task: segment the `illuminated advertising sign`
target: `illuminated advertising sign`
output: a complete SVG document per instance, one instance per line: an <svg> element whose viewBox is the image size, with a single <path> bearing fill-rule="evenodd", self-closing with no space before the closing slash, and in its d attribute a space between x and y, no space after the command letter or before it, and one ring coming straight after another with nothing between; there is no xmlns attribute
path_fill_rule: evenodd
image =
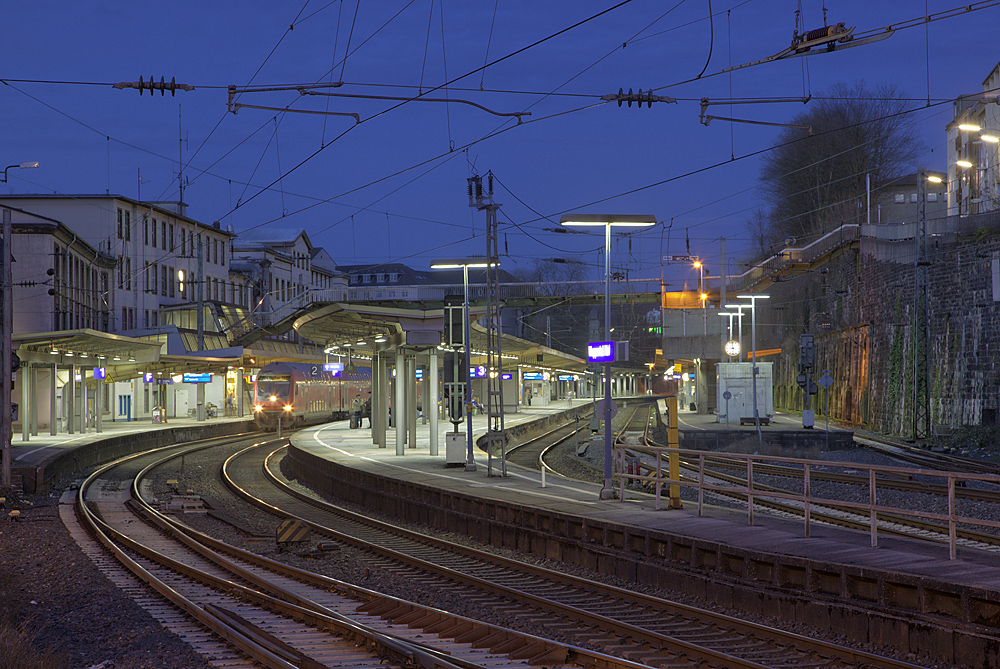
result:
<svg viewBox="0 0 1000 669"><path fill-rule="evenodd" d="M212 380L212 373L185 373L183 376L183 383L210 383Z"/></svg>
<svg viewBox="0 0 1000 669"><path fill-rule="evenodd" d="M587 351L588 357L588 362L598 363L615 362L615 342L611 342L600 342L588 343L588 347Z"/></svg>

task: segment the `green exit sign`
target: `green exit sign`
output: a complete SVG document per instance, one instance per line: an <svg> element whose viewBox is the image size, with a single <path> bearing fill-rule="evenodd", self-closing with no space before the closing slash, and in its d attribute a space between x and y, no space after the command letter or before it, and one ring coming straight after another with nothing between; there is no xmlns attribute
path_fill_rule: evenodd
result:
<svg viewBox="0 0 1000 669"><path fill-rule="evenodd" d="M655 326L657 327L651 327L647 328L647 332L658 334L662 334L662 327L660 326Z"/></svg>

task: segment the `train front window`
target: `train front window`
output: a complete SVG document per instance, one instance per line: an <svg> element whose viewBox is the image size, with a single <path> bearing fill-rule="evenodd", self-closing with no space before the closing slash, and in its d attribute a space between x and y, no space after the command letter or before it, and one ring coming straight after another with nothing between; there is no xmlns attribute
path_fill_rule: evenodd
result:
<svg viewBox="0 0 1000 669"><path fill-rule="evenodd" d="M291 381L290 376L285 375L281 376L267 377L264 378L258 377L257 382L257 386L256 397L258 401L284 401L288 400Z"/></svg>

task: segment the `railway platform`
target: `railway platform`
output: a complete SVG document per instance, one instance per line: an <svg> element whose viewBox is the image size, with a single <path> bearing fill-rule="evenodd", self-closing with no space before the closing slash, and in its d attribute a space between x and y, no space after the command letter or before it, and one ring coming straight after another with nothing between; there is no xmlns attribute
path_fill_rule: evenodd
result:
<svg viewBox="0 0 1000 669"><path fill-rule="evenodd" d="M749 526L746 512L707 504L699 517L697 503L684 502L683 508L655 510L654 496L627 489L624 499L599 500L600 485L570 480L507 464L507 476L500 476L497 461L489 471L483 453L477 450L477 470L445 465L444 455L430 456L427 442L420 440L402 456L373 445L364 430L350 430L342 423L304 429L291 437L289 470L310 484L348 502L487 542L591 567L643 585L680 590L736 609L745 608L815 626L842 630L847 638L913 649L961 664L971 656L996 655L1000 650L1000 558L995 552L962 547L953 561L945 545L882 534L875 549L868 533L826 525L813 525L810 536L804 536L802 521L758 512ZM531 409L505 417L508 426L544 417L541 410ZM695 414L681 415L682 424L699 425ZM475 431L486 430L485 417L474 418ZM783 429L780 421L762 431Z"/></svg>
<svg viewBox="0 0 1000 669"><path fill-rule="evenodd" d="M141 442L153 445L160 443L165 444L235 433L252 429L252 417L240 418L221 417L198 421L193 418L170 418L168 422L155 424L148 421L104 421L101 432L96 432L95 427L89 427L86 432L50 434L42 432L25 440L20 432L13 435L11 446L11 465L13 484L28 493L43 493L58 478L106 459L108 454L125 451L130 444Z"/></svg>

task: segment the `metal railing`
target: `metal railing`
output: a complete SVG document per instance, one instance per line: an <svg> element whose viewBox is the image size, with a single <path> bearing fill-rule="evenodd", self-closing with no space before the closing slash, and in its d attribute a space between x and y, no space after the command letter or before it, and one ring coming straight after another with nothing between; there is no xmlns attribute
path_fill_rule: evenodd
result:
<svg viewBox="0 0 1000 669"><path fill-rule="evenodd" d="M962 515L957 507L956 490L972 481L1000 486L1000 476L996 475L869 465L854 462L818 461L778 457L649 447L640 449L615 445L615 471L620 481L620 499L625 500L626 482L650 483L655 489L655 509L660 510L661 488L674 484L698 491L698 517L703 516L705 493L746 498L748 525L753 525L755 500L780 500L798 508L803 515L804 537L810 537L811 523L828 521L814 521L810 514L819 506L824 514L841 514L845 520L868 523L872 547L878 547L878 532L900 522L885 519L891 516L899 516L919 522L930 521L948 524L938 535L947 535L950 559L956 559L958 525L1000 530L1000 522ZM942 494L928 485L910 496L921 508L905 508L881 502L879 483L899 482L913 477L943 482L946 493ZM825 493L864 485L867 489L867 502L813 494L813 484L821 477ZM664 464L667 453L676 452L686 463L683 467L693 471L697 461L697 479L673 480ZM788 482L787 489L775 489L772 482L766 487L754 483L755 468L761 469L769 465L783 465L782 475L766 474ZM746 472L742 483L723 482L712 468L722 466ZM643 474L627 451L656 457L650 474ZM859 477L867 477L867 483L830 482L831 474L852 474ZM946 541L923 533L906 535L925 540ZM800 470L801 478L790 478L796 469Z"/></svg>
<svg viewBox="0 0 1000 669"><path fill-rule="evenodd" d="M841 247L859 240L861 227L859 224L844 224L805 246L797 248L788 247L741 274L726 277L728 290L735 292L747 291L753 286L786 267L794 264L811 263ZM705 277L710 280L717 277Z"/></svg>

